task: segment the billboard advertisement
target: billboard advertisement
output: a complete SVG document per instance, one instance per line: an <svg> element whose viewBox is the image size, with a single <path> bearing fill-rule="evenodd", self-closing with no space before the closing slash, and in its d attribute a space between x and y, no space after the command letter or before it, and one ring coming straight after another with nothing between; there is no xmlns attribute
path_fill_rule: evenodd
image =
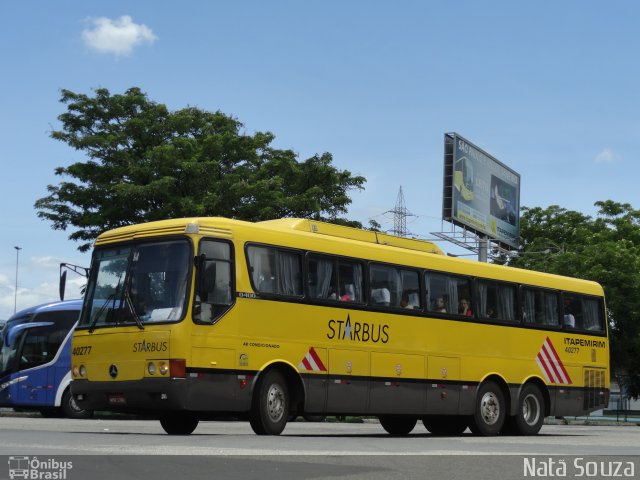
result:
<svg viewBox="0 0 640 480"><path fill-rule="evenodd" d="M466 227L478 234L485 235L498 242L514 248L518 247L519 231L520 187L520 175L456 133L447 133L445 137L445 156L443 214L444 220Z"/></svg>

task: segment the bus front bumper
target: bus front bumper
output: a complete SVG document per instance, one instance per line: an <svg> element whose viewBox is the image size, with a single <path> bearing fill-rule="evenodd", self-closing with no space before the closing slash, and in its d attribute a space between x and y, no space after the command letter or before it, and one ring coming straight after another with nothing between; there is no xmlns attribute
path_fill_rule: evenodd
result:
<svg viewBox="0 0 640 480"><path fill-rule="evenodd" d="M251 389L246 382L238 382L235 375L215 374L204 377L152 379L148 378L132 381L99 381L75 380L71 382L71 392L80 408L91 410L132 411L143 413L148 413L178 410L211 413L247 412L251 407Z"/></svg>

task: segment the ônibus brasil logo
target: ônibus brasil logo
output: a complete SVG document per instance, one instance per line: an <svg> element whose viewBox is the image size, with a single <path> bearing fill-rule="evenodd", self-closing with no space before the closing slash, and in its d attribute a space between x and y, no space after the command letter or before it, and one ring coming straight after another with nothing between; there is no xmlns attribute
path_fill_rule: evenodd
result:
<svg viewBox="0 0 640 480"><path fill-rule="evenodd" d="M50 458L44 459L38 459L38 457L20 456L9 456L8 462L9 474L10 479L20 478L34 480L67 480L67 471L72 469L73 465L71 461L62 461Z"/></svg>

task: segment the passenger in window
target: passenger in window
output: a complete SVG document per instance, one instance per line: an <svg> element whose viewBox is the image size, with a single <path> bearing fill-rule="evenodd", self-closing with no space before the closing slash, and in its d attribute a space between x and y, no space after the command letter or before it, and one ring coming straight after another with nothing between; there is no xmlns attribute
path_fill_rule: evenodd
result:
<svg viewBox="0 0 640 480"><path fill-rule="evenodd" d="M565 298L564 303L564 314L563 323L565 327L571 328L575 328L575 317L571 311L572 309L572 305L571 300Z"/></svg>
<svg viewBox="0 0 640 480"><path fill-rule="evenodd" d="M446 303L444 298L442 297L437 297L435 303L434 307L434 311L438 313L447 313Z"/></svg>
<svg viewBox="0 0 640 480"><path fill-rule="evenodd" d="M470 302L466 299L461 299L460 301L460 305L458 313L464 316L470 317L474 316L470 306Z"/></svg>
<svg viewBox="0 0 640 480"><path fill-rule="evenodd" d="M343 289L345 293L343 293L340 297L340 301L344 301L351 302L355 300L355 289L353 284L346 284Z"/></svg>
<svg viewBox="0 0 640 480"><path fill-rule="evenodd" d="M410 303L409 298L409 294L406 292L402 294L402 295L400 303L400 307L409 309L413 309L415 307Z"/></svg>
<svg viewBox="0 0 640 480"><path fill-rule="evenodd" d="M497 313L495 308L493 307L488 307L486 311L486 317L489 318L497 318Z"/></svg>
<svg viewBox="0 0 640 480"><path fill-rule="evenodd" d="M371 298L374 305L378 305L389 306L391 298L390 291L387 287L380 288L373 288L371 291Z"/></svg>

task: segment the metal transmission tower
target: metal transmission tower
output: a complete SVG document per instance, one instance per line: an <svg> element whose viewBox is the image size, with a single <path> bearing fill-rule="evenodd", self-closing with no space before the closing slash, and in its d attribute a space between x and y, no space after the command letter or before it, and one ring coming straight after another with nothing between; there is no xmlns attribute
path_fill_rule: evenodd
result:
<svg viewBox="0 0 640 480"><path fill-rule="evenodd" d="M398 195L394 209L389 211L394 215L394 227L391 233L395 235L405 237L411 234L407 230L407 217L411 217L415 216L406 209L402 186L400 187Z"/></svg>

